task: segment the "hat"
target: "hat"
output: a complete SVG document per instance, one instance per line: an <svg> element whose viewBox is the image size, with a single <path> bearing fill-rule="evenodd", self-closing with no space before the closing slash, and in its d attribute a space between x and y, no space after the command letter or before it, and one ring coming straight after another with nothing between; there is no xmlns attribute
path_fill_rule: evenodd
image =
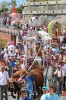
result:
<svg viewBox="0 0 66 100"><path fill-rule="evenodd" d="M43 85L42 90L48 90L48 89L45 85L44 87Z"/></svg>
<svg viewBox="0 0 66 100"><path fill-rule="evenodd" d="M58 63L57 67L61 67L60 63L59 65Z"/></svg>
<svg viewBox="0 0 66 100"><path fill-rule="evenodd" d="M1 66L1 68L5 68L5 66Z"/></svg>

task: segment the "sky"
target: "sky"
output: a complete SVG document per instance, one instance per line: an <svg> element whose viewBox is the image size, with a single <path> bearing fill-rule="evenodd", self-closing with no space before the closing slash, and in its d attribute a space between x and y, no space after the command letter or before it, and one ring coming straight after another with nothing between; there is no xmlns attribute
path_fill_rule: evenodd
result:
<svg viewBox="0 0 66 100"><path fill-rule="evenodd" d="M17 6L18 6L24 3L26 0L16 0L17 2ZM0 4L2 1L7 1L8 2L12 0L0 0Z"/></svg>

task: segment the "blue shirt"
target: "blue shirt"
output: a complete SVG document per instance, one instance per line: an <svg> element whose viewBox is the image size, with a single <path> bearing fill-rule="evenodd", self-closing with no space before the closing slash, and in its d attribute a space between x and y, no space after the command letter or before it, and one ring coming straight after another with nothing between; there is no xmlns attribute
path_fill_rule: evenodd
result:
<svg viewBox="0 0 66 100"><path fill-rule="evenodd" d="M11 61L9 64L9 66L13 68L15 64L14 61Z"/></svg>
<svg viewBox="0 0 66 100"><path fill-rule="evenodd" d="M27 97L26 96L24 100L29 100L31 99ZM22 100L20 97L18 100Z"/></svg>
<svg viewBox="0 0 66 100"><path fill-rule="evenodd" d="M52 48L52 51L56 54L58 54L59 50L59 48Z"/></svg>
<svg viewBox="0 0 66 100"><path fill-rule="evenodd" d="M25 77L26 85L26 91L30 92L31 94L33 91L33 81L35 81L34 77L32 76L28 77L28 76Z"/></svg>
<svg viewBox="0 0 66 100"><path fill-rule="evenodd" d="M51 96L48 92L45 96L44 100L59 100L59 98L57 94L55 93Z"/></svg>

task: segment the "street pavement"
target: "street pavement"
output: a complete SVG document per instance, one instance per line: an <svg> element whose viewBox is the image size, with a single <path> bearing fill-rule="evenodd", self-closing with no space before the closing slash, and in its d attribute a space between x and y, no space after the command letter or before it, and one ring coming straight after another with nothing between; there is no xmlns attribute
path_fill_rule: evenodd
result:
<svg viewBox="0 0 66 100"><path fill-rule="evenodd" d="M8 100L17 100L17 98L15 99L12 98L10 94L10 92L8 92ZM61 95L59 100L63 100L63 95L62 97ZM35 100L40 100L40 97L39 97Z"/></svg>

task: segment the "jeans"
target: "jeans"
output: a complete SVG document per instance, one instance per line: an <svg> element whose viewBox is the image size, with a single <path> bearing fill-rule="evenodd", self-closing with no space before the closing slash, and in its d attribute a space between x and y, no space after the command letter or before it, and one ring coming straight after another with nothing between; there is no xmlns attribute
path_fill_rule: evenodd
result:
<svg viewBox="0 0 66 100"><path fill-rule="evenodd" d="M5 100L8 100L7 91L7 85L2 85L4 86L0 85L0 100L3 100L4 96L3 98L3 93L5 93Z"/></svg>
<svg viewBox="0 0 66 100"><path fill-rule="evenodd" d="M58 81L57 79L57 90L58 96L61 92L63 87L63 81L60 82L60 80Z"/></svg>

